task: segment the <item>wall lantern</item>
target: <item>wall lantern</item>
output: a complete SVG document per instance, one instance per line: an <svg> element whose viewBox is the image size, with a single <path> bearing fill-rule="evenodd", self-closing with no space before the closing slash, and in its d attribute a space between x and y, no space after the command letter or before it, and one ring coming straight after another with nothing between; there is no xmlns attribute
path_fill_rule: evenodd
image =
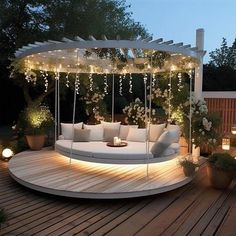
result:
<svg viewBox="0 0 236 236"><path fill-rule="evenodd" d="M8 160L12 157L14 153L13 152L11 149L7 148L5 148L2 152L2 159L7 161Z"/></svg>
<svg viewBox="0 0 236 236"><path fill-rule="evenodd" d="M224 137L222 140L222 149L225 150L230 150L230 138L228 137Z"/></svg>
<svg viewBox="0 0 236 236"><path fill-rule="evenodd" d="M231 132L232 134L236 135L236 124L233 124L231 128Z"/></svg>

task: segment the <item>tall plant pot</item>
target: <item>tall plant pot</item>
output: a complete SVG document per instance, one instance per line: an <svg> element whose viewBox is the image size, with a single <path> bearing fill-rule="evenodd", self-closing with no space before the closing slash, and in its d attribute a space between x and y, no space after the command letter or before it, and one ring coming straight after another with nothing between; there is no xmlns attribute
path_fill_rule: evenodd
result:
<svg viewBox="0 0 236 236"><path fill-rule="evenodd" d="M26 135L27 142L31 150L41 150L44 145L45 141L45 135L43 134L41 135Z"/></svg>
<svg viewBox="0 0 236 236"><path fill-rule="evenodd" d="M218 189L225 189L229 186L232 181L233 177L233 172L231 171L227 171L219 169L210 164L208 164L207 167L207 172L210 182L212 186Z"/></svg>

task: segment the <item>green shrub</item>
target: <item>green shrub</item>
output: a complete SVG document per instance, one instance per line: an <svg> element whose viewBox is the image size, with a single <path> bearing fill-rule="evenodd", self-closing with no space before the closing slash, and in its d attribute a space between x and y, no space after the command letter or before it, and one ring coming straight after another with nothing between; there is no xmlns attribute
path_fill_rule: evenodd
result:
<svg viewBox="0 0 236 236"><path fill-rule="evenodd" d="M209 155L208 161L210 164L219 169L233 171L231 170L236 170L236 161L233 156L232 156L228 153L215 153L210 156Z"/></svg>

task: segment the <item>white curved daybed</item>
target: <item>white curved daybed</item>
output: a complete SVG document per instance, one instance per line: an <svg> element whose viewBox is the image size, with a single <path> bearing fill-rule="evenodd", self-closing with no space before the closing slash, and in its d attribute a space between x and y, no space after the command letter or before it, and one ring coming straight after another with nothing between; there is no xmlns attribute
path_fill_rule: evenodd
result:
<svg viewBox="0 0 236 236"><path fill-rule="evenodd" d="M170 160L174 158L178 155L179 149L179 143L173 143L170 148L174 150L171 155L163 155L163 157L154 157L150 151L147 155L146 150L146 143L126 141L128 145L124 147L111 147L107 146L107 142L98 141L90 142L75 142L71 143L71 140L57 140L55 144L55 150L61 154L68 157L85 161L101 163L118 164L135 164L154 163L166 161ZM149 142L149 151L154 143L155 142ZM72 143L72 149L70 148ZM168 154L166 151L164 154Z"/></svg>

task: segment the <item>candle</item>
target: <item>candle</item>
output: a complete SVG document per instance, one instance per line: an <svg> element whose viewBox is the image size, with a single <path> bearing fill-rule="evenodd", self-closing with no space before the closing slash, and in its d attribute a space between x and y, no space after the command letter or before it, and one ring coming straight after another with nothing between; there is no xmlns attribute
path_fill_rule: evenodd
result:
<svg viewBox="0 0 236 236"><path fill-rule="evenodd" d="M113 140L113 144L116 145L118 144L118 137L114 137Z"/></svg>

